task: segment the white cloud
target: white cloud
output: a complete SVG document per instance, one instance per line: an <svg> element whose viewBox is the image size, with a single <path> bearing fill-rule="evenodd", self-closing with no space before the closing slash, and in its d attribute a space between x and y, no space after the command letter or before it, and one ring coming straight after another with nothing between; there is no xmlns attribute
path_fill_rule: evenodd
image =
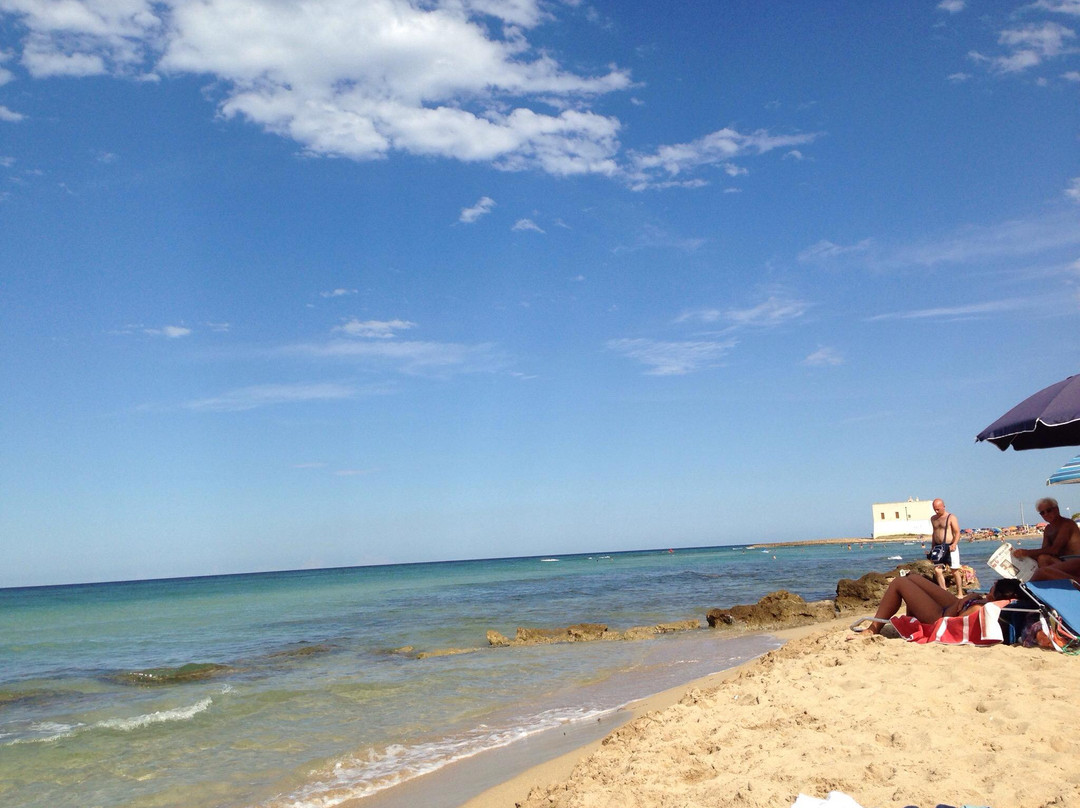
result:
<svg viewBox="0 0 1080 808"><path fill-rule="evenodd" d="M685 237L672 234L648 223L635 234L635 242L629 246L621 246L614 248L616 253L627 251L636 251L641 249L672 248L685 252L691 253L701 248L708 240L700 237Z"/></svg>
<svg viewBox="0 0 1080 808"><path fill-rule="evenodd" d="M775 294L756 306L744 309L731 308L724 310L713 308L693 310L681 313L675 320L676 324L695 323L707 325L718 324L726 325L732 328L769 328L778 326L800 317L809 309L809 302Z"/></svg>
<svg viewBox="0 0 1080 808"><path fill-rule="evenodd" d="M718 365L737 343L733 340L685 341L660 341L649 339L617 339L608 341L607 348L648 366L647 375L682 375Z"/></svg>
<svg viewBox="0 0 1080 808"><path fill-rule="evenodd" d="M194 400L186 403L184 407L191 410L228 412L245 411L267 406L318 401L331 401L355 398L361 393L357 388L347 385L331 383L302 383L300 384L274 384L250 386L231 391L219 396Z"/></svg>
<svg viewBox="0 0 1080 808"><path fill-rule="evenodd" d="M814 367L837 366L844 363L843 357L834 349L830 347L822 347L807 356L803 361L803 365Z"/></svg>
<svg viewBox="0 0 1080 808"><path fill-rule="evenodd" d="M320 292L320 296L324 298L333 298L353 295L358 293L358 289L337 288L332 290Z"/></svg>
<svg viewBox="0 0 1080 808"><path fill-rule="evenodd" d="M762 129L749 134L743 134L731 128L723 128L690 143L662 146L651 154L636 153L631 156L631 165L628 169L627 175L632 187L637 190L656 187L667 180L664 188L678 183L670 180L702 166L711 165L728 166L733 159L749 155L761 155L774 150L807 144L820 137L820 133L788 135L773 135Z"/></svg>
<svg viewBox="0 0 1080 808"><path fill-rule="evenodd" d="M511 229L514 231L533 231L542 234L546 232L530 219L526 218L522 218L515 223Z"/></svg>
<svg viewBox="0 0 1080 808"><path fill-rule="evenodd" d="M18 122L24 120L25 116L22 114L9 109L6 106L0 105L0 121L11 122Z"/></svg>
<svg viewBox="0 0 1080 808"><path fill-rule="evenodd" d="M607 348L649 366L648 375L683 375L717 365L738 343L731 335L718 340L717 334L729 335L740 330L778 327L801 317L810 306L806 302L778 295L767 298L762 304L746 309L700 309L684 312L675 319L676 324L690 324L710 327L705 332L707 339L668 341L640 338L615 339L608 341Z"/></svg>
<svg viewBox="0 0 1080 808"><path fill-rule="evenodd" d="M473 207L462 209L459 218L459 222L466 223L472 223L490 212L496 204L494 200L486 196L482 196Z"/></svg>
<svg viewBox="0 0 1080 808"><path fill-rule="evenodd" d="M1076 16L1080 16L1080 0L1038 0L1038 2L1033 3L1031 7L1045 10L1051 12Z"/></svg>
<svg viewBox="0 0 1080 808"><path fill-rule="evenodd" d="M396 336L396 332L413 328L417 325L412 322L398 319L387 321L379 321L375 320L361 321L354 318L343 325L336 327L333 331L345 333L350 336L383 339L389 339Z"/></svg>
<svg viewBox="0 0 1080 808"><path fill-rule="evenodd" d="M154 336L163 336L171 339L180 338L188 336L192 333L192 329L182 326L178 326L170 325L159 328L147 328L143 329L143 333Z"/></svg>
<svg viewBox="0 0 1080 808"><path fill-rule="evenodd" d="M922 319L945 320L968 319L984 316L993 315L1031 306L1031 302L1015 299L1010 300L961 305L950 307L940 307L900 312L885 313L866 318L866 322L873 322L895 320L917 320Z"/></svg>
<svg viewBox="0 0 1080 808"><path fill-rule="evenodd" d="M1077 222L1075 209L1064 207L1060 210L1038 217L1000 222L985 226L968 226L937 237L914 243L887 245L872 239L866 239L850 246L840 245L823 240L799 253L799 261L842 266L852 266L879 271L891 271L954 265L978 264L984 269L993 262L1011 262L1018 258L1047 256L1056 261L1053 253L1076 249L1080 244L1080 227ZM1064 194L1070 195L1073 187L1071 182Z"/></svg>
<svg viewBox="0 0 1080 808"><path fill-rule="evenodd" d="M631 86L628 74L615 68L594 77L564 71L551 57L533 52L522 30L540 20L539 4L438 1L419 6L397 0L330 0L317 4L276 3L271 0L210 0L176 6L173 17L174 34L166 45L159 67L165 71L213 73L230 87L221 109L226 116L240 116L299 142L312 153L371 159L396 151L474 161L490 161L511 169L537 166L556 174L612 171L617 121L579 108L548 115L513 103L544 92L562 100L568 107L587 103L591 97ZM492 33L481 14L494 13L519 27L506 28L501 37Z"/></svg>
<svg viewBox="0 0 1080 808"><path fill-rule="evenodd" d="M108 75L142 78L163 74L211 76L220 92L220 111L227 117L242 117L269 131L297 140L309 153L374 160L395 151L493 163L507 169L535 168L557 174L615 173L618 121L588 110L592 98L632 86L627 71L608 66L593 74L570 71L528 41L528 31L548 17L540 0L434 0L421 4L400 0L323 0L317 3L282 3L275 0L110 0L65 0L47 3L36 0L4 0L0 7L25 33L20 61L34 77ZM541 97L556 101L558 112L538 111ZM504 27L491 26L492 17L503 21Z"/></svg>
<svg viewBox="0 0 1080 808"><path fill-rule="evenodd" d="M1065 80L1072 82L1080 82L1080 71L1067 71L1060 76Z"/></svg>
<svg viewBox="0 0 1080 808"><path fill-rule="evenodd" d="M635 86L628 71L618 66L570 69L529 39L538 24L556 24L560 5L536 0L327 0L309 3L249 0L0 0L0 11L13 30L24 31L19 58L32 77L109 75L138 80L187 75L203 76L223 118L243 118L266 131L296 141L307 154L370 160L403 153L489 164L507 171L537 170L560 176L594 174L622 179L633 188L694 188L706 182L692 173L706 166L733 167L733 160L813 142L817 134L775 135L763 130L744 134L727 127L686 144L660 145L651 153L622 154L620 120L591 109L597 98Z"/></svg>
<svg viewBox="0 0 1080 808"><path fill-rule="evenodd" d="M1080 177L1071 179L1065 191L1065 195L1069 198L1077 202L1080 202Z"/></svg>
<svg viewBox="0 0 1080 808"><path fill-rule="evenodd" d="M1062 55L1066 50L1066 44L1077 36L1074 31L1056 22L1029 23L1018 28L1008 29L1001 32L998 39L999 43L1012 51L1008 55L995 58L991 61L996 69L1005 73L1020 72L1039 65L1044 61Z"/></svg>
<svg viewBox="0 0 1080 808"><path fill-rule="evenodd" d="M940 10L953 14L963 11L966 5L965 0L942 0L937 7Z"/></svg>
<svg viewBox="0 0 1080 808"><path fill-rule="evenodd" d="M965 263L978 260L988 260L1035 255L1048 251L1080 245L1080 230L1072 211L1034 219L1008 221L985 227L971 227L939 240L897 248L890 254L883 254L876 260L886 268L911 265L933 266L944 263Z"/></svg>
<svg viewBox="0 0 1080 808"><path fill-rule="evenodd" d="M972 78L972 74L962 72L958 72L949 75L947 78L950 82L957 83L962 83L971 79Z"/></svg>
<svg viewBox="0 0 1080 808"><path fill-rule="evenodd" d="M810 304L801 300L775 296L771 296L759 305L746 309L730 309L723 314L724 318L736 327L743 327L769 328L778 326L800 317L808 310Z"/></svg>
<svg viewBox="0 0 1080 808"><path fill-rule="evenodd" d="M503 368L507 363L506 358L491 344L484 343L472 345L415 341L383 340L370 341L339 340L321 343L311 343L288 346L279 350L282 355L307 357L314 359L356 361L371 364L390 365L402 373L421 375L445 375L453 373L491 372Z"/></svg>
<svg viewBox="0 0 1080 808"><path fill-rule="evenodd" d="M824 239L800 252L797 257L800 262L821 262L835 259L844 256L863 253L870 249L873 243L869 238L852 245L840 245Z"/></svg>

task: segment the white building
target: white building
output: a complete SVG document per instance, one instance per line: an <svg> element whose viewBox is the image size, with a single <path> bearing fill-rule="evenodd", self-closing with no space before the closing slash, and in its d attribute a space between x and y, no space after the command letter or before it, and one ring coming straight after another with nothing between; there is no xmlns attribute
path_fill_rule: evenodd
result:
<svg viewBox="0 0 1080 808"><path fill-rule="evenodd" d="M923 500L909 498L906 502L873 503L873 538L896 536L931 536L933 531L930 519L933 515L932 500Z"/></svg>

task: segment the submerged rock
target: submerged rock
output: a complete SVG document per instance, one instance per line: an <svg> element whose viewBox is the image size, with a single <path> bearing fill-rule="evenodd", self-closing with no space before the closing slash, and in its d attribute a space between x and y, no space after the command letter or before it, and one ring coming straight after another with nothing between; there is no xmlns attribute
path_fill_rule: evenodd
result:
<svg viewBox="0 0 1080 808"><path fill-rule="evenodd" d="M487 635L488 644L493 647L505 647L561 643L644 639L661 634L699 629L702 625L695 619L662 623L651 626L633 627L621 632L609 629L605 624L582 623L560 628L517 628L514 639L509 638L495 630L488 630Z"/></svg>
<svg viewBox="0 0 1080 808"><path fill-rule="evenodd" d="M423 659L435 657L439 657L473 653L479 650L478 648L452 648L448 649L441 649L437 650L420 652L416 654L416 659Z"/></svg>
<svg viewBox="0 0 1080 808"><path fill-rule="evenodd" d="M176 667L163 667L127 672L115 675L114 679L123 683L148 686L161 686L201 680L228 673L235 670L229 666L213 663L190 663Z"/></svg>

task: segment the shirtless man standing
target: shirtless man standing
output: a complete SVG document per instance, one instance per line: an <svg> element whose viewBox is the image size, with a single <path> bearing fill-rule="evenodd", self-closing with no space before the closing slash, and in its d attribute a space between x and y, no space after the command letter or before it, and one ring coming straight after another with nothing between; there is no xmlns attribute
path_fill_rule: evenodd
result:
<svg viewBox="0 0 1080 808"><path fill-rule="evenodd" d="M1031 550L1013 549L1013 555L1037 559L1039 567L1032 576L1032 580L1064 579L1080 577L1080 528L1072 519L1064 517L1060 512L1057 501L1051 498L1043 498L1036 503L1037 510L1047 522L1040 548Z"/></svg>
<svg viewBox="0 0 1080 808"><path fill-rule="evenodd" d="M948 544L950 555L949 565L952 570L957 589L957 597L964 598L962 575L960 567L959 544L960 530L956 516L946 512L943 500L939 498L934 500L932 504L934 515L930 520L933 529L932 544ZM935 565L935 575L938 584L942 589L947 589L942 565Z"/></svg>

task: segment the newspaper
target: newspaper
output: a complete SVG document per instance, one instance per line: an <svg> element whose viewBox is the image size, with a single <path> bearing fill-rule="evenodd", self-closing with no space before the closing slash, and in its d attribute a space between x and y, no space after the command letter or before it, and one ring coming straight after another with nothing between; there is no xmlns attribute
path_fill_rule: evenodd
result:
<svg viewBox="0 0 1080 808"><path fill-rule="evenodd" d="M987 562L988 566L1004 578L1018 579L1023 582L1028 581L1037 568L1037 563L1034 559L1026 557L1016 557L1012 555L1012 546L1007 543L997 549L990 557Z"/></svg>

